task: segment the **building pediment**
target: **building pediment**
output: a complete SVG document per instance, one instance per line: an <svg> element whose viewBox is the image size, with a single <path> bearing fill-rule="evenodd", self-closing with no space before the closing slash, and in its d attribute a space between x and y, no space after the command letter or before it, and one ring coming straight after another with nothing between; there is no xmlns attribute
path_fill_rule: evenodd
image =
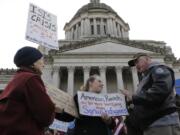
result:
<svg viewBox="0 0 180 135"><path fill-rule="evenodd" d="M126 54L129 54L141 52L148 53L155 53L150 51L149 51L133 47L125 45L119 43L107 42L103 42L105 43L94 44L96 45L87 46L80 48L63 52L65 54L86 54L84 53L89 54L124 54L122 53Z"/></svg>

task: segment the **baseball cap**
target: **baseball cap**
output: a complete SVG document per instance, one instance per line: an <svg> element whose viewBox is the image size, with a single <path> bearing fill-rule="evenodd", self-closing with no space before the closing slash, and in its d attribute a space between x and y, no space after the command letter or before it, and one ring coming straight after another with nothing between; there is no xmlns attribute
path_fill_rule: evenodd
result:
<svg viewBox="0 0 180 135"><path fill-rule="evenodd" d="M135 66L135 64L138 58L142 56L150 56L148 54L144 53L138 53L134 55L132 60L130 60L129 59L128 64L130 67Z"/></svg>

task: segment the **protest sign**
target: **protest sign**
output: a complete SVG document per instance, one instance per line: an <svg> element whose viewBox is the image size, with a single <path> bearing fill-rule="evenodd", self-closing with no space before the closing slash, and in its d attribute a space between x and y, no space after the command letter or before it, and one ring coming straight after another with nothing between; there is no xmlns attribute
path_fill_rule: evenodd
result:
<svg viewBox="0 0 180 135"><path fill-rule="evenodd" d="M43 46L48 47L46 48L57 49L58 51L59 47L58 49L57 31L57 17L54 15L42 9L35 5L31 4L30 3L29 9L28 20L27 24L26 37L27 40L31 41Z"/></svg>
<svg viewBox="0 0 180 135"><path fill-rule="evenodd" d="M47 93L50 97L52 100L56 105L57 110L56 110L58 113L58 108L60 110L64 109L63 110L73 116L78 117L78 115L77 111L73 97L74 96L72 96L67 93L63 91L48 84L46 84Z"/></svg>
<svg viewBox="0 0 180 135"><path fill-rule="evenodd" d="M80 92L79 90L78 95L78 99L80 115L81 114L89 116L101 116L101 114L105 113L109 115L110 116L115 116L128 115L128 111L127 111L125 103L125 99L124 95L120 94L121 93L107 94L99 94L87 92Z"/></svg>
<svg viewBox="0 0 180 135"><path fill-rule="evenodd" d="M69 124L69 122L66 122L60 121L56 119L54 119L53 123L48 127L51 129L52 129L60 131L67 132Z"/></svg>

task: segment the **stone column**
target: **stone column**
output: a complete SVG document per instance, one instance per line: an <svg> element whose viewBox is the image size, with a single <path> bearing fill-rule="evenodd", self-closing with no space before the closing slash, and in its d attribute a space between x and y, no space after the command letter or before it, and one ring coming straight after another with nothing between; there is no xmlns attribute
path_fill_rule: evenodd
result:
<svg viewBox="0 0 180 135"><path fill-rule="evenodd" d="M120 26L118 23L117 28L118 37L121 37Z"/></svg>
<svg viewBox="0 0 180 135"><path fill-rule="evenodd" d="M68 41L69 37L69 30L67 30L66 33L66 38Z"/></svg>
<svg viewBox="0 0 180 135"><path fill-rule="evenodd" d="M90 20L91 19L87 18L87 26L84 27L87 27L87 36L91 35L90 34L91 29L90 28Z"/></svg>
<svg viewBox="0 0 180 135"><path fill-rule="evenodd" d="M93 18L94 31L94 35L97 35L97 27L96 18Z"/></svg>
<svg viewBox="0 0 180 135"><path fill-rule="evenodd" d="M111 34L112 35L114 36L113 23L111 18L110 17L110 22Z"/></svg>
<svg viewBox="0 0 180 135"><path fill-rule="evenodd" d="M68 36L68 40L72 39L71 38L71 32L72 31L68 30L68 34L69 32Z"/></svg>
<svg viewBox="0 0 180 135"><path fill-rule="evenodd" d="M73 26L71 29L71 40L73 40L74 30Z"/></svg>
<svg viewBox="0 0 180 135"><path fill-rule="evenodd" d="M117 31L115 19L113 19L113 29L115 37L117 37Z"/></svg>
<svg viewBox="0 0 180 135"><path fill-rule="evenodd" d="M107 23L107 32L110 36L111 34L111 29L110 22L110 18L108 18Z"/></svg>
<svg viewBox="0 0 180 135"><path fill-rule="evenodd" d="M65 39L68 39L68 34L66 30L65 33Z"/></svg>
<svg viewBox="0 0 180 135"><path fill-rule="evenodd" d="M69 30L67 30L66 33L66 38L68 41L69 37Z"/></svg>
<svg viewBox="0 0 180 135"><path fill-rule="evenodd" d="M131 67L132 75L133 85L134 91L135 93L137 89L137 85L139 84L138 74L137 76L137 71L136 67Z"/></svg>
<svg viewBox="0 0 180 135"><path fill-rule="evenodd" d="M116 69L117 82L117 86L118 90L120 89L124 89L124 86L122 74L122 67L121 66L117 66Z"/></svg>
<svg viewBox="0 0 180 135"><path fill-rule="evenodd" d="M89 18L86 18L85 21L85 27L84 25L85 31L85 36L89 36L90 34L90 22Z"/></svg>
<svg viewBox="0 0 180 135"><path fill-rule="evenodd" d="M101 18L100 27L100 31L101 35L105 35L104 29L104 25L103 18Z"/></svg>
<svg viewBox="0 0 180 135"><path fill-rule="evenodd" d="M85 85L88 78L89 78L90 68L90 67L85 66L84 68L83 66L84 76L84 83Z"/></svg>
<svg viewBox="0 0 180 135"><path fill-rule="evenodd" d="M69 40L73 39L72 38L72 31L73 30L69 29L69 33L70 31L69 36Z"/></svg>
<svg viewBox="0 0 180 135"><path fill-rule="evenodd" d="M53 71L51 66L46 65L44 69L43 68L42 78L45 83L53 84L51 83L53 83L52 74Z"/></svg>
<svg viewBox="0 0 180 135"><path fill-rule="evenodd" d="M89 18L85 18L84 23L84 35L86 38L87 34L87 19Z"/></svg>
<svg viewBox="0 0 180 135"><path fill-rule="evenodd" d="M78 24L77 22L76 27L74 34L75 32L75 37L74 35L75 39L78 39Z"/></svg>
<svg viewBox="0 0 180 135"><path fill-rule="evenodd" d="M124 30L122 26L121 28L121 35L123 39L124 37Z"/></svg>
<svg viewBox="0 0 180 135"><path fill-rule="evenodd" d="M78 28L77 31L77 39L81 38L80 37L81 31L81 26L79 22L77 28Z"/></svg>
<svg viewBox="0 0 180 135"><path fill-rule="evenodd" d="M60 68L58 67L53 67L53 85L58 88L60 88L60 79L59 72Z"/></svg>
<svg viewBox="0 0 180 135"><path fill-rule="evenodd" d="M74 94L74 69L76 68L71 66L66 68L68 68L68 83L67 92L72 95Z"/></svg>
<svg viewBox="0 0 180 135"><path fill-rule="evenodd" d="M84 20L82 18L81 23L81 37L83 37L84 33Z"/></svg>
<svg viewBox="0 0 180 135"><path fill-rule="evenodd" d="M129 34L127 30L125 30L124 33L124 37L127 38L129 37Z"/></svg>
<svg viewBox="0 0 180 135"><path fill-rule="evenodd" d="M99 67L100 69L100 76L104 85L103 88L102 92L105 93L107 93L107 89L106 76L106 67L104 66Z"/></svg>

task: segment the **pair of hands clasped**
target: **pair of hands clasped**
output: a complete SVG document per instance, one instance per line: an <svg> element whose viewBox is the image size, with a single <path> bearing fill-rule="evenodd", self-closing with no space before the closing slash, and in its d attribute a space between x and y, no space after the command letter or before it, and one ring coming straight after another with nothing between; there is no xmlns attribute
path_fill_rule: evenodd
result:
<svg viewBox="0 0 180 135"><path fill-rule="evenodd" d="M112 120L112 118L105 113L104 112L101 116L101 119L107 124L111 124Z"/></svg>

